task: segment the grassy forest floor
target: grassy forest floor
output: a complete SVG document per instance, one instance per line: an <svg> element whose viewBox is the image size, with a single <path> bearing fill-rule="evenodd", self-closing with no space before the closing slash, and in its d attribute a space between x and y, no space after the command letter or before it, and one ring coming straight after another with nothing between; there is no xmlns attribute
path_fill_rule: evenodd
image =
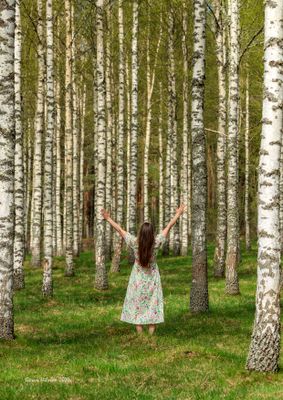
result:
<svg viewBox="0 0 283 400"><path fill-rule="evenodd" d="M93 289L94 277L94 266L91 253L83 253L76 261L76 275L72 278L64 277L64 259L56 258L54 272L54 298L45 301L41 295L41 271L32 269L26 262L26 289L15 294L15 341L1 343L0 399L57 399L170 400L247 399L251 400L268 399L283 399L283 367L278 374L249 372L244 369L249 345L254 313L256 278L256 253L255 246L250 254L242 253L242 262L239 269L241 296L229 297L224 294L224 281L213 278L212 273L213 246L209 246L209 277L210 311L207 315L191 315L188 310L191 273L191 257L158 257L165 300L165 323L159 326L155 336L137 336L133 326L119 320L130 271L125 254L120 275L110 275L110 289L102 293Z"/></svg>

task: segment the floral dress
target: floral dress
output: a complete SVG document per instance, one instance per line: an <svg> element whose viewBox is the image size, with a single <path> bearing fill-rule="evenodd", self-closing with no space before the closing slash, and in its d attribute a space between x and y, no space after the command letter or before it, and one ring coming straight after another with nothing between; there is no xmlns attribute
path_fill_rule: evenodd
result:
<svg viewBox="0 0 283 400"><path fill-rule="evenodd" d="M158 266L156 262L156 257L158 249L166 240L166 237L161 232L156 236L153 251L153 256L150 262L150 267L146 268L142 267L138 262L138 247L137 238L128 232L125 234L125 242L134 252L135 258L135 262L133 266L128 285L121 316L121 320L129 323L141 325L144 324L154 324L164 322L163 300L163 296L160 276Z"/></svg>

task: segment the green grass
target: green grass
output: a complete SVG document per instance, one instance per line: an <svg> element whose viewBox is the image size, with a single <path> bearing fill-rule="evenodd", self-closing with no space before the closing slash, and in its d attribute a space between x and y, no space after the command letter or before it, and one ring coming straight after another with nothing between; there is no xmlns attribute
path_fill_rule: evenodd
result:
<svg viewBox="0 0 283 400"><path fill-rule="evenodd" d="M133 326L120 321L120 315L130 270L127 261L123 260L121 274L109 276L110 289L102 293L93 288L94 278L94 266L91 253L83 253L76 262L76 275L72 278L64 277L64 259L56 259L54 271L54 297L48 301L41 297L41 271L32 269L26 262L26 289L15 294L15 328L16 340L8 342L1 341L0 399L59 399L168 400L253 399L283 399L283 370L277 374L248 372L244 369L253 322L256 279L256 248L248 255L244 253L239 270L241 295L230 297L224 294L224 281L214 279L212 275L212 260L213 248L209 246L209 276L210 312L204 315L192 315L188 310L191 273L191 257L166 257L158 260L163 285L165 304L165 323L159 326L155 336L151 337L147 334L136 336Z"/></svg>

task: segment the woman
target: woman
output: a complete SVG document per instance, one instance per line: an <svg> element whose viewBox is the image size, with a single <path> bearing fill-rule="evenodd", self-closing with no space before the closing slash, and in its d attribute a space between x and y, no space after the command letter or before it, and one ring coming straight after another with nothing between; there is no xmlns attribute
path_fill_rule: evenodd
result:
<svg viewBox="0 0 283 400"><path fill-rule="evenodd" d="M144 325L148 325L150 334L154 333L157 323L164 323L163 297L161 281L158 266L156 262L156 258L158 249L165 241L170 230L185 210L185 205L183 204L177 209L175 215L163 231L158 234L155 239L153 226L150 222L145 222L141 225L137 238L124 230L115 222L111 219L109 213L103 209L101 211L103 216L125 240L126 244L134 251L135 260L130 277L122 311L121 320L136 325L137 332L141 334Z"/></svg>

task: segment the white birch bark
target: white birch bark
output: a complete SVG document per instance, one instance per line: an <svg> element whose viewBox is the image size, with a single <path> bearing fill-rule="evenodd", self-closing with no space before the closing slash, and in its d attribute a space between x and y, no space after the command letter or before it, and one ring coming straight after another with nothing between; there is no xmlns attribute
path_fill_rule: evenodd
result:
<svg viewBox="0 0 283 400"><path fill-rule="evenodd" d="M149 30L150 20L148 21L147 44L147 105L146 128L145 136L144 159L144 184L143 186L144 190L143 192L144 196L143 200L144 208L144 221L150 221L149 212L149 192L148 188L149 184L149 154L151 134L152 112L152 97L155 83L156 71L157 59L159 51L161 41L162 31L162 19L160 22L160 31L157 45L155 53L155 57L154 64L151 71L150 46L150 32Z"/></svg>
<svg viewBox="0 0 283 400"><path fill-rule="evenodd" d="M36 267L40 266L41 248L41 231L42 209L42 142L44 123L44 88L45 74L44 51L43 42L44 38L43 23L42 19L43 9L42 0L37 0L38 19L37 24L38 44L37 48L38 60L38 68L37 99L35 123L34 148L33 175L33 192L32 197L33 203L32 207L33 211L33 217L31 222L32 236L32 243L31 247L32 255L32 265Z"/></svg>
<svg viewBox="0 0 283 400"><path fill-rule="evenodd" d="M117 156L116 163L117 167L116 171L117 179L117 206L116 210L117 216L116 216L118 224L123 224L124 190L124 147L125 125L124 114L125 116L125 68L124 45L124 24L123 1L119 0L118 7L118 18L119 40L119 75L118 98L118 131ZM122 238L116 233L114 233L114 253L112 261L111 270L113 272L119 272L120 268L120 263L122 244ZM131 174L128 173L128 179Z"/></svg>
<svg viewBox="0 0 283 400"><path fill-rule="evenodd" d="M245 239L246 249L248 252L251 248L250 233L250 225L249 204L249 171L250 167L249 146L249 129L250 131L249 116L249 74L247 74L246 83L246 99L245 122Z"/></svg>
<svg viewBox="0 0 283 400"><path fill-rule="evenodd" d="M179 204L178 181L177 149L177 120L176 105L177 101L176 88L175 63L173 35L174 31L174 19L172 7L170 7L169 14L169 26L168 31L169 41L168 45L169 53L169 81L170 112L171 116L170 120L171 144L171 165L170 163L171 171L170 170L171 177L171 199L170 204L171 216L173 216ZM169 245L173 251L173 255L179 255L180 253L179 219L175 224L171 231L173 232L169 241Z"/></svg>
<svg viewBox="0 0 283 400"><path fill-rule="evenodd" d="M161 232L164 228L164 186L163 157L163 134L162 136L163 128L163 110L162 105L163 101L162 90L162 84L161 81L159 85L160 97L159 122L158 132L159 140L159 232Z"/></svg>
<svg viewBox="0 0 283 400"><path fill-rule="evenodd" d="M190 310L193 312L202 312L208 310L208 293L207 270L207 244L206 229L207 207L207 180L206 157L206 141L204 127L204 117L203 113L204 103L205 60L205 52L206 38L205 34L206 18L206 0L196 0L194 3L194 31L193 66L191 126L192 136L192 238L192 282L190 294Z"/></svg>
<svg viewBox="0 0 283 400"><path fill-rule="evenodd" d="M126 166L127 174L127 195L126 216L126 228L128 232L129 230L129 225L130 195L130 162L131 140L131 93L129 67L129 61L127 58L126 65L126 76L127 98L127 162L127 168Z"/></svg>
<svg viewBox="0 0 283 400"><path fill-rule="evenodd" d="M84 84L83 89L81 103L81 133L80 138L81 136L80 151L80 209L79 224L80 230L79 228L80 242L80 247L82 247L82 243L83 235L84 224L85 224L87 229L88 223L88 221L84 221L84 153L85 131L85 126L86 104L86 87Z"/></svg>
<svg viewBox="0 0 283 400"><path fill-rule="evenodd" d="M282 131L281 140L281 146L280 165L280 228L281 246L281 255L283 252L283 133ZM283 281L283 276L281 273L282 277L282 283Z"/></svg>
<svg viewBox="0 0 283 400"><path fill-rule="evenodd" d="M72 125L73 143L73 254L76 258L79 254L79 165L78 140L78 135L79 131L78 126L78 103L77 94L76 71L76 43L75 36L74 13L74 6L72 2L71 7L72 45L71 43L72 61L71 65L72 69Z"/></svg>
<svg viewBox="0 0 283 400"><path fill-rule="evenodd" d="M188 57L187 40L188 24L187 22L188 18L188 14L187 10L186 1L183 1L183 17L182 24L183 28L182 41L183 63L183 125L182 140L183 144L182 149L182 159L181 182L181 200L184 204L188 205L188 148L189 140L188 117ZM181 221L181 255L186 256L188 252L188 210L183 215Z"/></svg>
<svg viewBox="0 0 283 400"><path fill-rule="evenodd" d="M65 250L66 260L65 275L70 276L74 275L73 254L73 161L72 163L73 155L72 111L72 71L71 67L72 59L72 34L71 11L71 5L70 0L65 0L66 39L66 54L65 77Z"/></svg>
<svg viewBox="0 0 283 400"><path fill-rule="evenodd" d="M14 153L15 106L14 99L15 94L14 83L14 44L15 22L15 1L10 0L0 3L0 106L1 110L0 129L0 191L1 195L0 200L0 304L0 338L7 339L14 339L13 301L13 262L14 228Z"/></svg>
<svg viewBox="0 0 283 400"><path fill-rule="evenodd" d="M260 371L277 371L280 352L280 232L279 209L279 194L281 138L283 126L283 115L282 111L283 97L283 71L282 67L283 53L282 41L283 37L283 4L281 0L274 0L265 2L264 58L264 82L262 114L262 129L259 168L258 197L258 254L256 304L256 311L250 347L246 365L246 369Z"/></svg>
<svg viewBox="0 0 283 400"><path fill-rule="evenodd" d="M218 85L218 126L217 149L217 203L217 216L216 239L216 243L214 257L214 277L224 277L225 269L225 252L227 228L226 201L226 113L226 83L225 60L225 34L223 20L223 5L221 0L215 0L216 33L216 51L217 63Z"/></svg>
<svg viewBox="0 0 283 400"><path fill-rule="evenodd" d="M139 23L138 19L139 13L139 2L136 0L133 1L133 17L132 40L132 61L131 70L132 74L131 103L132 110L131 115L131 140L130 163L130 176L129 211L129 229L130 233L135 234L136 232L137 214L136 194L137 196L137 170L138 162L137 158L138 146L138 80L138 33ZM132 260L132 255L131 253L130 260Z"/></svg>
<svg viewBox="0 0 283 400"><path fill-rule="evenodd" d="M100 210L105 207L105 194L106 164L106 135L105 112L105 82L104 59L104 31L103 27L104 5L105 7L104 0L96 0L96 6L97 16L96 20L97 34L97 112L97 180L96 189L97 187L96 199L96 234L95 249L96 267L95 284L96 288L102 290L108 288L108 282L105 261L105 223Z"/></svg>
<svg viewBox="0 0 283 400"><path fill-rule="evenodd" d="M21 61L22 39L20 7L18 2L16 2L15 17L16 24L15 29L15 55L14 74L15 82L15 184L14 188L15 192L15 227L14 250L13 254L14 258L13 264L14 272L13 276L14 282L14 289L20 289L24 288L24 272L23 268L25 240L24 234L25 224L24 214L25 208L24 183L23 147L22 111L21 88Z"/></svg>
<svg viewBox="0 0 283 400"><path fill-rule="evenodd" d="M228 135L228 168L227 191L227 243L226 266L226 293L232 295L239 294L239 285L237 272L237 268L239 253L238 243L239 239L238 192L238 129L239 85L239 73L238 69L239 59L239 7L238 0L231 0L231 13L230 36L230 53L229 76L229 112Z"/></svg>
<svg viewBox="0 0 283 400"><path fill-rule="evenodd" d="M61 204L61 115L60 92L61 88L60 81L59 77L57 77L55 88L56 94L55 93L56 103L56 124L55 129L56 151L56 163L55 186L55 202L56 224L56 256L63 256L62 229Z"/></svg>
<svg viewBox="0 0 283 400"><path fill-rule="evenodd" d="M113 118L112 101L111 90L113 90L111 79L111 58L110 39L111 41L110 33L111 15L109 5L107 8L107 18L108 30L106 36L106 52L105 56L106 60L106 69L105 73L106 83L106 108L107 112L106 143L106 177L105 200L106 208L112 214L112 144ZM105 254L106 260L110 260L111 256L111 252L112 242L111 240L112 228L110 224L106 224L105 231Z"/></svg>
<svg viewBox="0 0 283 400"><path fill-rule="evenodd" d="M44 172L44 244L43 273L42 294L45 296L51 296L53 293L52 277L53 257L53 223L52 184L52 175L53 151L52 151L54 131L54 72L53 49L53 7L52 0L47 0L46 5L46 86L47 123L45 137L45 149Z"/></svg>

